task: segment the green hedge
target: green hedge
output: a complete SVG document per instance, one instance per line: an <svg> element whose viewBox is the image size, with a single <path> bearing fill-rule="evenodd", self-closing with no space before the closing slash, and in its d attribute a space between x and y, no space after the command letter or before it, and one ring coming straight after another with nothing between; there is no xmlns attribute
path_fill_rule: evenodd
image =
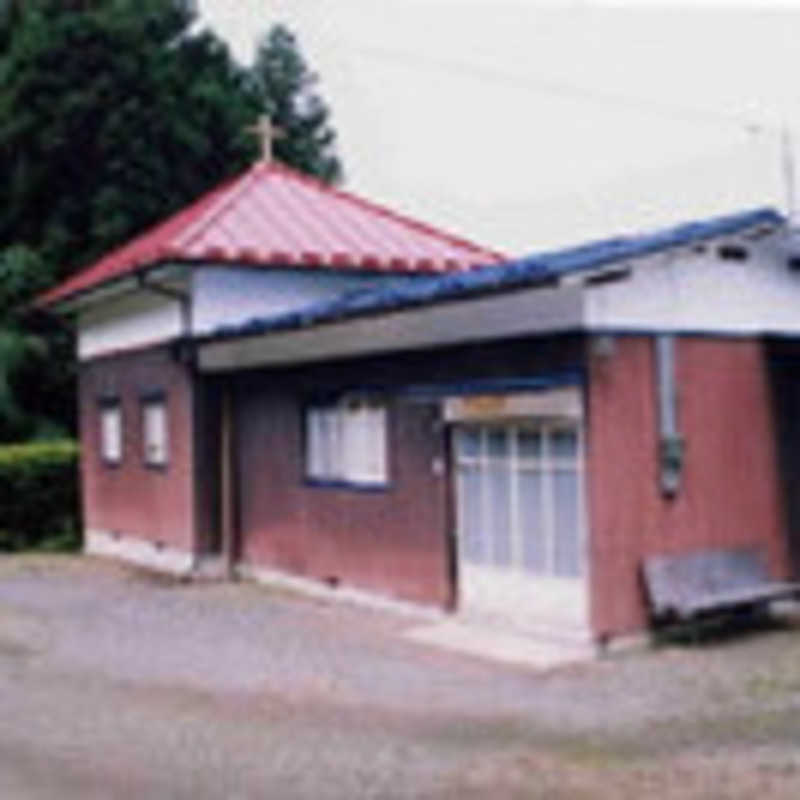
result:
<svg viewBox="0 0 800 800"><path fill-rule="evenodd" d="M0 553L33 549L46 550L75 550L80 544L79 524L78 447L73 440L45 441L17 445L0 446Z"/></svg>

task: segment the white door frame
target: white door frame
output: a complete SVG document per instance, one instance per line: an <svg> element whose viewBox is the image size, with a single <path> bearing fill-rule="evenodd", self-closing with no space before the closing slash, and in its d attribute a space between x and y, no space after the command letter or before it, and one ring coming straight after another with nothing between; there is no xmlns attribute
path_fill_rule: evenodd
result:
<svg viewBox="0 0 800 800"><path fill-rule="evenodd" d="M513 418L470 418L457 422L452 430L451 447L456 565L456 601L459 612L468 616L483 617L506 627L545 631L580 638L589 636L590 573L585 434L582 414L557 416L548 415ZM509 503L512 510L511 531L511 567L472 563L466 555L463 528L465 493L461 486L461 466L467 463L479 464L486 471L489 456L486 439L490 428L501 428L506 431L510 476ZM577 474L580 576L574 578L554 576L555 540L553 533L555 509L551 481L557 465L549 451L549 437L552 432L567 428L577 433L577 452L571 463ZM543 451L538 466L543 477L543 512L549 532L546 539L547 555L547 571L540 575L522 568L523 539L518 519L519 474L525 469L518 461L518 434L520 430L541 430ZM473 460L460 454L458 448L459 430L479 429L481 443L478 455ZM488 514L488 499L483 495L482 514ZM488 491L486 481L481 480L481 492Z"/></svg>

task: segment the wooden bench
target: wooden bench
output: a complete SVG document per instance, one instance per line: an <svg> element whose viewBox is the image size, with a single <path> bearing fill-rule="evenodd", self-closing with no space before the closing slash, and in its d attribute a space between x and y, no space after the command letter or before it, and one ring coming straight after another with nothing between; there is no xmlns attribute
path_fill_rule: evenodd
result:
<svg viewBox="0 0 800 800"><path fill-rule="evenodd" d="M770 578L763 553L757 548L713 549L675 555L660 555L646 558L643 565L643 573L654 622L665 621L693 622L704 616L730 611L753 609L766 606L770 601L795 596L800 590L800 584L775 581Z"/></svg>

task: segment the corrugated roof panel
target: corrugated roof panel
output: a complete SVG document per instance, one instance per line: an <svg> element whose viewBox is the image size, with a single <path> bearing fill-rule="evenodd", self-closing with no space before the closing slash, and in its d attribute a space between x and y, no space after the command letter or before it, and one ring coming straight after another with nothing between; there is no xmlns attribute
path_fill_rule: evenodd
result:
<svg viewBox="0 0 800 800"><path fill-rule="evenodd" d="M194 262L212 261L265 266L307 265L340 269L362 269L402 273L470 270L477 266L501 262L502 255L403 216L351 194L333 188L278 164L258 163L242 175L205 195L198 201L109 254L40 297L37 304L47 306L164 260ZM303 256L313 254L310 265Z"/></svg>

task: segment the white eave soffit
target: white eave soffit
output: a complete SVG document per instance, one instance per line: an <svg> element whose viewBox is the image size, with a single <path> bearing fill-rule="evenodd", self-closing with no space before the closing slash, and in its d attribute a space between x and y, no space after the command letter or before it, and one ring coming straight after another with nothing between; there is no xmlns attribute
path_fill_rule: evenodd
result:
<svg viewBox="0 0 800 800"><path fill-rule="evenodd" d="M141 276L146 275L149 280L179 284L185 281L189 270L189 266L180 264L164 264L151 268L144 268L134 274L111 280L94 288L80 292L75 295L53 305L52 310L59 314L67 315L76 313L98 304L136 291L141 288Z"/></svg>

